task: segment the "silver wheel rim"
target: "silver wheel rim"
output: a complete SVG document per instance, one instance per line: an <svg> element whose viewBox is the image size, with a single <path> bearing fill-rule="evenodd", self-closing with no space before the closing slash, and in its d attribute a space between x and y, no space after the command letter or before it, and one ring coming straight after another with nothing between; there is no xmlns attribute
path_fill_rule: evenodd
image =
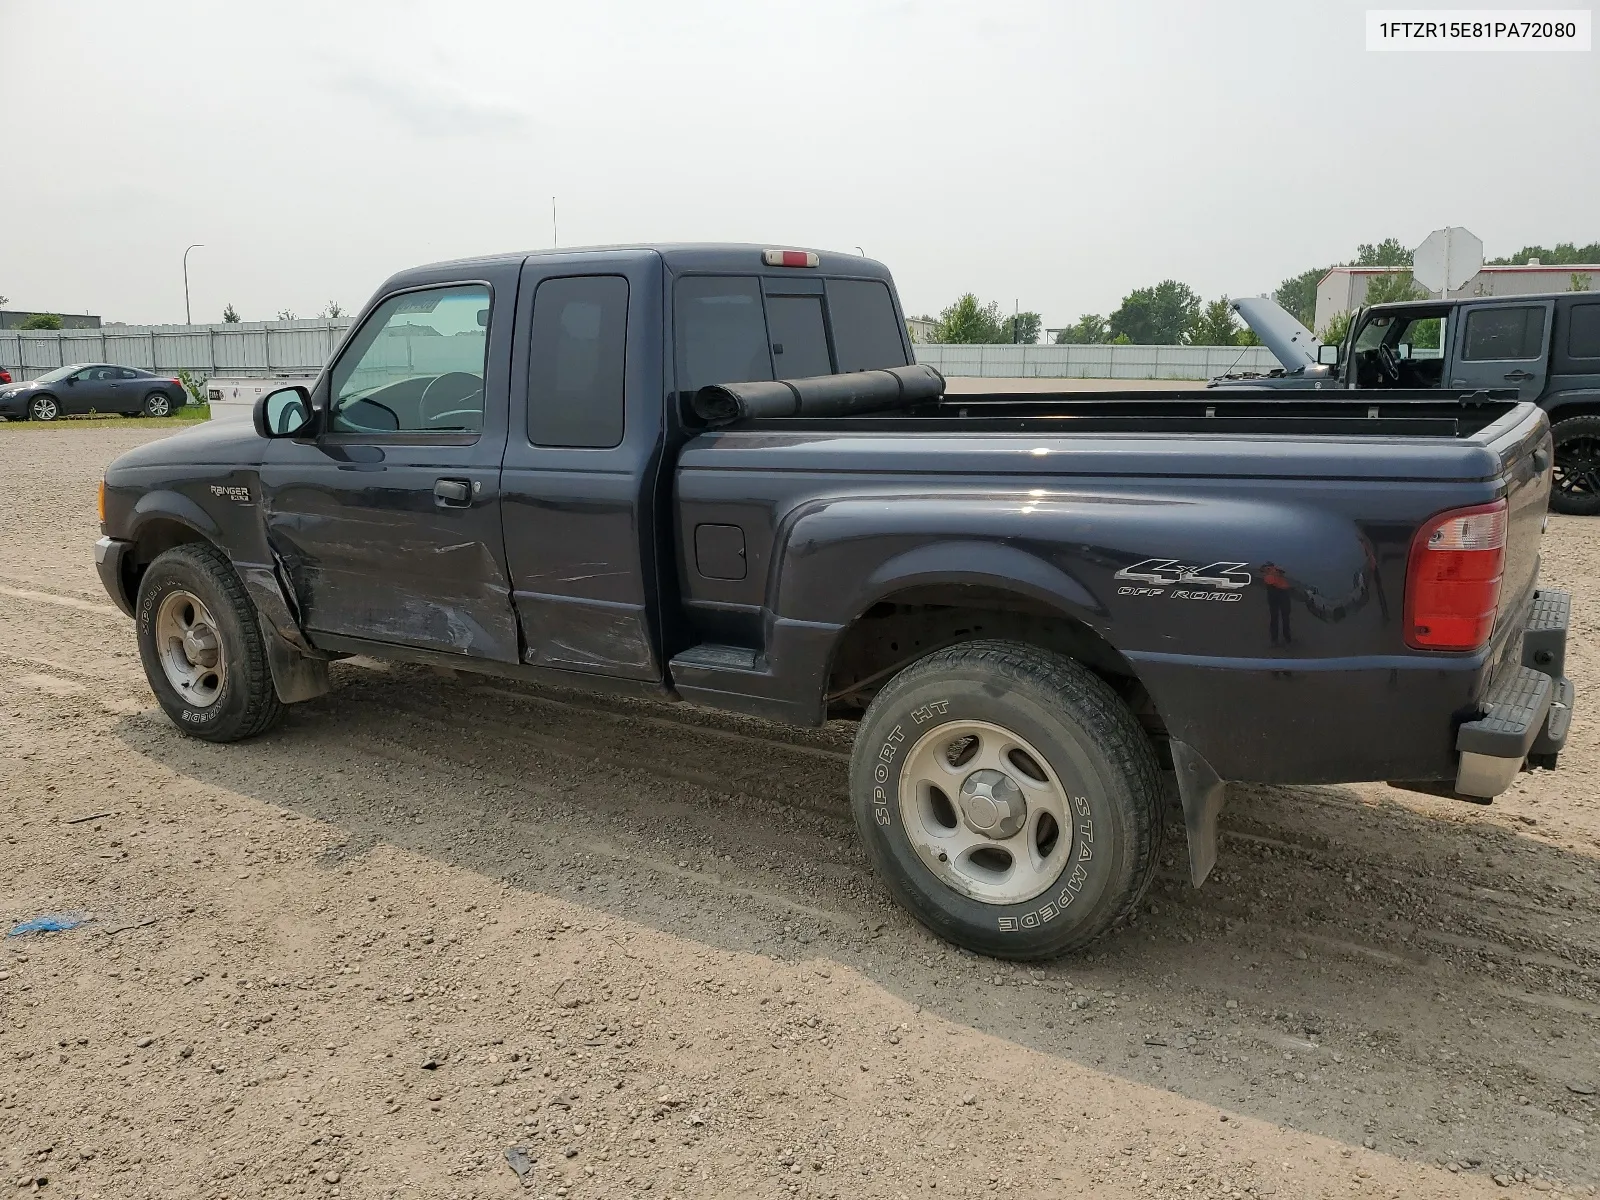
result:
<svg viewBox="0 0 1600 1200"><path fill-rule="evenodd" d="M202 602L191 593L179 589L163 599L156 615L155 626L156 652L167 680L188 705L205 709L217 701L224 685L226 668L220 638L213 618Z"/></svg>
<svg viewBox="0 0 1600 1200"><path fill-rule="evenodd" d="M170 401L164 396L156 395L149 398L147 402L147 410L150 415L160 417L167 415L170 410Z"/></svg>
<svg viewBox="0 0 1600 1200"><path fill-rule="evenodd" d="M34 414L37 419L48 421L54 419L58 413L57 405L53 399L45 397L34 402Z"/></svg>
<svg viewBox="0 0 1600 1200"><path fill-rule="evenodd" d="M1026 740L1000 726L987 722L964 720L943 724L923 735L906 757L899 785L901 819L914 850L932 873L949 887L979 902L1002 905L1024 902L1050 889L1071 858L1073 833L1068 794L1048 762Z"/></svg>

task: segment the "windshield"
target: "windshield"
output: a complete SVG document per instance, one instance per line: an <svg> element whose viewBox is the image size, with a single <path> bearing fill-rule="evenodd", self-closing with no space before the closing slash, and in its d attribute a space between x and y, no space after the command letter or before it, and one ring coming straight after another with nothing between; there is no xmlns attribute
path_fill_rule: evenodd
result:
<svg viewBox="0 0 1600 1200"><path fill-rule="evenodd" d="M82 364L73 364L57 368L36 378L35 382L41 382L48 383L62 381L80 369Z"/></svg>

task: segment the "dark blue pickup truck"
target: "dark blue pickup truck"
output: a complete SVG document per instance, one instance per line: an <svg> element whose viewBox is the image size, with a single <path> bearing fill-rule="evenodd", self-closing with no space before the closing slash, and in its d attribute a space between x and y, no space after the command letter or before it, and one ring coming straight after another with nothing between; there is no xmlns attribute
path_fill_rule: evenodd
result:
<svg viewBox="0 0 1600 1200"><path fill-rule="evenodd" d="M1086 394L945 396L938 375L915 364L888 271L863 257L743 246L658 246L505 255L410 269L382 285L312 390L286 387L259 400L253 427L204 426L126 453L106 471L97 561L107 592L133 618L150 686L179 729L218 742L263 733L293 704L328 690L328 661L356 653L680 700L807 726L835 716L860 720L850 782L857 823L874 862L900 901L936 932L983 953L1034 959L1079 947L1129 914L1153 874L1162 841L1163 771L1175 773L1195 883L1211 868L1227 781L1311 783L1375 780L1487 802L1526 768L1555 766L1574 698L1563 672L1569 597L1537 579L1551 477L1551 429L1538 407L1484 392Z"/></svg>

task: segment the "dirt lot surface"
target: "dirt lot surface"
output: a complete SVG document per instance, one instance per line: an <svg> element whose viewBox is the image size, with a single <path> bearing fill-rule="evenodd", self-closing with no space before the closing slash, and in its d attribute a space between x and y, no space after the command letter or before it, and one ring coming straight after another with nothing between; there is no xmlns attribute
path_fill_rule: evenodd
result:
<svg viewBox="0 0 1600 1200"><path fill-rule="evenodd" d="M16 432L0 429L0 920L74 911L94 918L76 930L0 942L0 1180L57 1197L930 1197L999 1195L1129 1197L1593 1195L1600 1180L1600 809L1596 806L1600 523L1555 518L1546 541L1546 575L1578 595L1571 665L1582 707L1561 771L1528 776L1486 809L1373 787L1238 788L1225 815L1220 869L1199 893L1185 884L1174 813L1166 864L1138 921L1085 956L1032 970L975 958L936 941L891 906L855 844L844 791L848 726L798 732L686 708L584 699L354 660L336 668L337 689L258 741L221 748L183 738L156 709L138 666L130 622L108 605L91 567L95 485L104 463L152 434L136 427Z"/></svg>

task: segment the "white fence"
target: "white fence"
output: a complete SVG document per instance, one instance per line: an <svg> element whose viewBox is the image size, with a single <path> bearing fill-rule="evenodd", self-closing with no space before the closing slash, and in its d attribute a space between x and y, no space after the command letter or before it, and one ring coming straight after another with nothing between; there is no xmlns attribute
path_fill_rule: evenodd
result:
<svg viewBox="0 0 1600 1200"><path fill-rule="evenodd" d="M203 377L297 375L317 374L344 335L349 321L321 319L184 326L108 326L100 329L48 331L0 331L0 362L18 380L32 378L56 367L76 362L106 362L165 373L186 370ZM950 376L1017 378L1064 378L1204 380L1232 371L1268 371L1280 365L1267 348L1121 345L948 345L916 343L915 358Z"/></svg>
<svg viewBox="0 0 1600 1200"><path fill-rule="evenodd" d="M917 361L931 366L948 376L1016 378L1062 378L1202 380L1237 371L1265 372L1282 366L1266 347L1219 347L1135 345L953 345L917 343L913 346Z"/></svg>
<svg viewBox="0 0 1600 1200"><path fill-rule="evenodd" d="M0 330L0 365L8 368L16 379L31 379L54 368L78 362L104 362L170 374L184 369L199 376L259 376L316 374L348 329L348 320L312 320L159 326L108 326L98 329L43 331Z"/></svg>

